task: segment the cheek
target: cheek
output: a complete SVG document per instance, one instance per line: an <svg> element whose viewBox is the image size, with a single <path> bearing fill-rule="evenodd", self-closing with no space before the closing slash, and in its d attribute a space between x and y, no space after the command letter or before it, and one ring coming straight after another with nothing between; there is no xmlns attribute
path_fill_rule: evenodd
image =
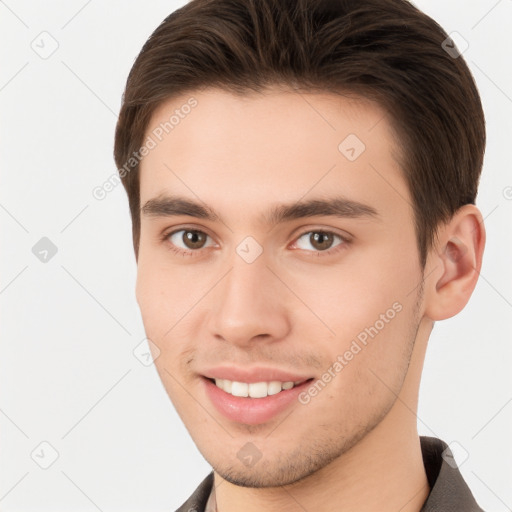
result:
<svg viewBox="0 0 512 512"><path fill-rule="evenodd" d="M405 307L414 295L410 293L419 277L417 270L409 261L398 262L394 256L387 261L383 256L373 261L362 259L354 264L350 262L334 268L319 269L300 272L296 271L286 273L284 280L293 284L293 291L306 307L299 304L296 321L305 328L311 327L319 335L349 341L360 333L371 327L377 322L379 327L381 315L385 315L384 320L394 319L396 311L393 307L396 303Z"/></svg>
<svg viewBox="0 0 512 512"><path fill-rule="evenodd" d="M136 286L136 296L146 330L151 332L155 336L161 338L190 310L198 299L195 297L202 292L197 281L186 266L170 268L155 257L149 257L142 251L139 257Z"/></svg>
<svg viewBox="0 0 512 512"><path fill-rule="evenodd" d="M336 375L334 389L338 388L338 392L343 393L357 381L362 389L379 388L386 394L378 382L379 377L393 389L398 389L407 365L415 333L417 291L415 287L422 277L414 258L397 256L389 249L373 258L362 258L352 264L340 266L335 272L316 273L313 280L311 273L289 275L290 282L296 283L295 291L318 317L298 315L295 323L302 326L301 333L307 332L307 338L316 339L324 359L325 371L329 370Z"/></svg>
<svg viewBox="0 0 512 512"><path fill-rule="evenodd" d="M195 352L194 344L200 337L200 324L197 320L197 313L200 309L201 299L205 294L206 284L197 279L197 273L184 266L171 268L167 265L146 259L142 256L139 260L136 287L136 295L143 322L146 335L159 349L159 355L155 360L155 365L163 381L169 390L174 389L175 382L167 372L174 376L181 375L185 380L189 378L187 367L179 367L189 361Z"/></svg>
<svg viewBox="0 0 512 512"><path fill-rule="evenodd" d="M359 331L357 335L338 336L333 340L325 340L322 347L325 363L324 372L318 379L326 384L316 383L317 391L313 390L310 396L312 410L322 410L322 421L327 424L337 424L341 430L348 438L352 434L355 425L371 425L380 420L392 406L400 392L407 370L413 344L413 335L411 311L398 308L387 314L388 324L379 319L366 328ZM339 332L346 328L340 325ZM346 322L351 323L349 314ZM352 331L358 330L352 326Z"/></svg>

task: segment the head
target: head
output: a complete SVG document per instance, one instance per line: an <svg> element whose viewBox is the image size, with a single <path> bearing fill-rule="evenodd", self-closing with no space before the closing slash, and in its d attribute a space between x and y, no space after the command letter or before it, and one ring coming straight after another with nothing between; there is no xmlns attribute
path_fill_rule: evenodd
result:
<svg viewBox="0 0 512 512"><path fill-rule="evenodd" d="M227 479L248 487L290 483L326 466L387 422L404 420L396 410L397 396L416 399L426 342L434 321L452 316L464 307L476 283L485 239L480 211L474 206L485 145L484 117L477 89L462 56L453 59L441 46L447 35L436 23L405 0L326 1L310 0L193 0L166 18L147 41L129 75L116 131L115 160L128 195L138 269L136 293L147 335L159 357L154 360L168 394L204 457ZM310 378L317 391L306 388L289 412L263 421L232 421L218 413L206 394L206 377L218 366L273 368ZM268 464L247 467L236 454L251 440Z"/></svg>

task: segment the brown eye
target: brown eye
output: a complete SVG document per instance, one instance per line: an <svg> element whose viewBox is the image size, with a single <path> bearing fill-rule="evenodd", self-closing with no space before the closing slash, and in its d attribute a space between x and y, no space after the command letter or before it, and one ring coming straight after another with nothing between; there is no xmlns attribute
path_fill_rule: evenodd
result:
<svg viewBox="0 0 512 512"><path fill-rule="evenodd" d="M198 231L184 231L182 238L182 240L187 247L191 249L197 249L202 248L205 243L206 239L206 234Z"/></svg>
<svg viewBox="0 0 512 512"><path fill-rule="evenodd" d="M333 242L334 237L330 233L320 232L312 232L310 235L310 242L312 246L319 250L325 250L330 248Z"/></svg>
<svg viewBox="0 0 512 512"><path fill-rule="evenodd" d="M344 245L348 241L343 237L335 233L326 231L316 230L318 231L311 231L303 233L297 240L296 245L299 249L308 250L306 251L315 253L326 252L333 248Z"/></svg>
<svg viewBox="0 0 512 512"><path fill-rule="evenodd" d="M207 234L199 230L187 229L181 229L167 235L167 240L180 251L193 250L199 250L207 246L208 238L210 238Z"/></svg>

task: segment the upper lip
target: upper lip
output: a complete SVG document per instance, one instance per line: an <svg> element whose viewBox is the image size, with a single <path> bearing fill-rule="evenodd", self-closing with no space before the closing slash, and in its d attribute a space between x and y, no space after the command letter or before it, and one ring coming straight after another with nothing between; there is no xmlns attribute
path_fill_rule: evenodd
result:
<svg viewBox="0 0 512 512"><path fill-rule="evenodd" d="M226 379L232 381L248 383L267 382L275 381L286 382L301 382L310 379L312 376L305 376L277 369L260 367L248 368L243 369L234 367L220 366L203 371L202 375L208 378L215 379Z"/></svg>

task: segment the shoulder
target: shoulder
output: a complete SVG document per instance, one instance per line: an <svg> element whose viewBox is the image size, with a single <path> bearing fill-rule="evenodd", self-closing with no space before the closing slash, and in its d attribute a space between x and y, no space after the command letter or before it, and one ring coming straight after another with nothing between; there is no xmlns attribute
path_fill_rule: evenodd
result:
<svg viewBox="0 0 512 512"><path fill-rule="evenodd" d="M461 474L450 449L446 443L440 439L432 437L422 436L420 438L424 465L431 491L420 512L432 512L436 511L451 512L457 512L463 510L467 512L484 512L477 503L471 491L464 480Z"/></svg>
<svg viewBox="0 0 512 512"><path fill-rule="evenodd" d="M212 489L214 480L213 469L203 480L188 499L174 512L204 512L205 510L206 504Z"/></svg>

